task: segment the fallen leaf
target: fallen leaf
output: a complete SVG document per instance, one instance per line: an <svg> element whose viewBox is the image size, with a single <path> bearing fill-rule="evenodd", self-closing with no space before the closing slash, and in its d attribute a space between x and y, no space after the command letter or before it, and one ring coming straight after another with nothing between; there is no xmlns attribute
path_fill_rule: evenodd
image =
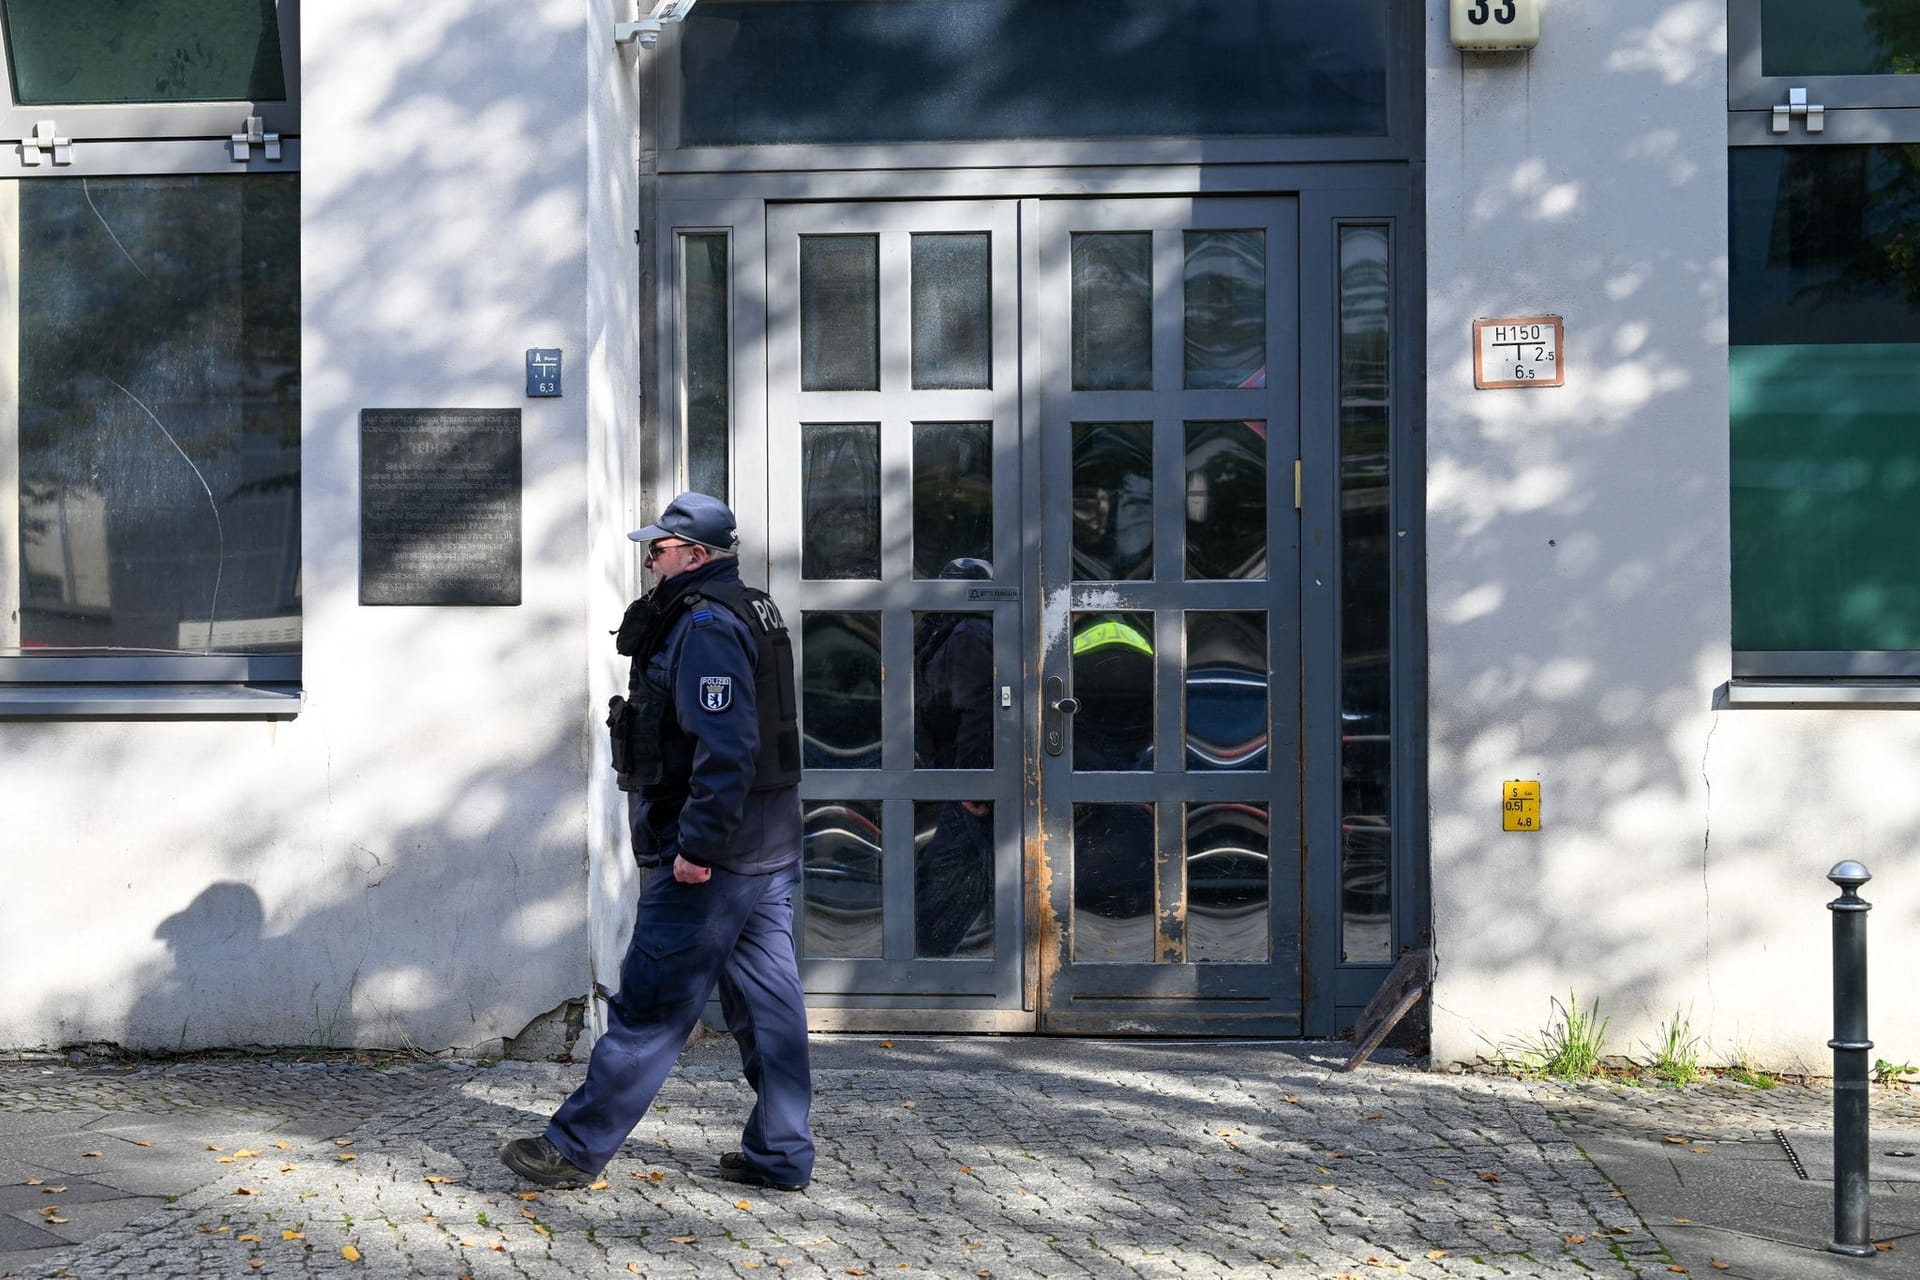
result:
<svg viewBox="0 0 1920 1280"><path fill-rule="evenodd" d="M207 1144L204 1150L211 1152L219 1152L224 1150L224 1148L211 1144Z"/></svg>
<svg viewBox="0 0 1920 1280"><path fill-rule="evenodd" d="M1711 1259L1709 1264L1713 1269L1723 1271L1729 1269L1731 1264L1715 1259Z"/></svg>
<svg viewBox="0 0 1920 1280"><path fill-rule="evenodd" d="M260 1153L247 1149L239 1149L234 1152L234 1158L241 1159L255 1157Z"/></svg>
<svg viewBox="0 0 1920 1280"><path fill-rule="evenodd" d="M421 1221L429 1225L438 1225L438 1219L433 1213L423 1213Z"/></svg>
<svg viewBox="0 0 1920 1280"><path fill-rule="evenodd" d="M423 1180L430 1184L441 1185L455 1182L457 1179L449 1176L441 1175L425 1175Z"/></svg>
<svg viewBox="0 0 1920 1280"><path fill-rule="evenodd" d="M627 1271L637 1274L641 1273L641 1269L637 1263L629 1262L626 1267Z"/></svg>
<svg viewBox="0 0 1920 1280"><path fill-rule="evenodd" d="M1685 1217L1672 1217L1672 1222L1676 1224L1691 1224L1693 1220Z"/></svg>
<svg viewBox="0 0 1920 1280"><path fill-rule="evenodd" d="M1878 1251L1887 1252L1896 1250L1896 1245L1890 1241L1874 1241L1874 1248Z"/></svg>
<svg viewBox="0 0 1920 1280"><path fill-rule="evenodd" d="M334 1139L335 1145L339 1147L347 1147L353 1145L354 1140L350 1139Z"/></svg>
<svg viewBox="0 0 1920 1280"><path fill-rule="evenodd" d="M524 1192L520 1193L515 1193L517 1198L525 1202L532 1202L540 1200L540 1193L534 1192Z"/></svg>
<svg viewBox="0 0 1920 1280"><path fill-rule="evenodd" d="M280 1167L279 1171L285 1173L295 1171L298 1167L295 1163L288 1163Z"/></svg>
<svg viewBox="0 0 1920 1280"><path fill-rule="evenodd" d="M1283 1101L1289 1104L1300 1105L1300 1100L1298 1096L1289 1094L1283 1096Z"/></svg>
<svg viewBox="0 0 1920 1280"><path fill-rule="evenodd" d="M1491 1183L1497 1183L1501 1181L1501 1175L1494 1172L1481 1172L1476 1175L1480 1180Z"/></svg>
<svg viewBox="0 0 1920 1280"><path fill-rule="evenodd" d="M291 1149L291 1144L283 1140L279 1141L276 1141L274 1145L278 1149L284 1150Z"/></svg>
<svg viewBox="0 0 1920 1280"><path fill-rule="evenodd" d="M1425 1257L1430 1260L1436 1260L1444 1258L1448 1255L1446 1250L1442 1249L1436 1249L1426 1252Z"/></svg>
<svg viewBox="0 0 1920 1280"><path fill-rule="evenodd" d="M463 1248L467 1248L475 1246L478 1242L474 1240L464 1238L459 1241L459 1246Z"/></svg>
<svg viewBox="0 0 1920 1280"><path fill-rule="evenodd" d="M982 1269L976 1272L976 1276L981 1278L981 1280L992 1280L993 1272L987 1269Z"/></svg>
<svg viewBox="0 0 1920 1280"><path fill-rule="evenodd" d="M552 1234L551 1228L542 1223L536 1221L533 1225L533 1229L541 1235L550 1237Z"/></svg>
<svg viewBox="0 0 1920 1280"><path fill-rule="evenodd" d="M252 1189L243 1186L235 1189L234 1194L238 1195L251 1196L257 1193Z"/></svg>
<svg viewBox="0 0 1920 1280"><path fill-rule="evenodd" d="M860 1267L848 1267L844 1269L845 1274L852 1276L865 1276L867 1273L865 1269Z"/></svg>
<svg viewBox="0 0 1920 1280"><path fill-rule="evenodd" d="M910 1100L902 1103L902 1107L906 1109L913 1109L917 1107L917 1102Z"/></svg>
<svg viewBox="0 0 1920 1280"><path fill-rule="evenodd" d="M735 1202L735 1208L744 1211L751 1208L751 1202L743 1199Z"/></svg>
<svg viewBox="0 0 1920 1280"><path fill-rule="evenodd" d="M42 1187L42 1194L56 1194L65 1192L68 1188L64 1185L53 1185Z"/></svg>
<svg viewBox="0 0 1920 1280"><path fill-rule="evenodd" d="M253 1269L258 1269L264 1267L265 1260L257 1257L249 1259L248 1266Z"/></svg>
<svg viewBox="0 0 1920 1280"><path fill-rule="evenodd" d="M97 1158L101 1157L103 1153L99 1151L89 1151L81 1153L82 1158Z"/></svg>
<svg viewBox="0 0 1920 1280"><path fill-rule="evenodd" d="M1700 1154L1706 1154L1710 1150L1706 1147L1698 1146L1689 1147L1689 1152Z"/></svg>
<svg viewBox="0 0 1920 1280"><path fill-rule="evenodd" d="M51 1205L42 1208L37 1211L41 1216L51 1216L60 1212L59 1206L55 1205Z"/></svg>
<svg viewBox="0 0 1920 1280"><path fill-rule="evenodd" d="M337 1155L337 1160L341 1162L349 1162L357 1160L357 1154L344 1152Z"/></svg>
<svg viewBox="0 0 1920 1280"><path fill-rule="evenodd" d="M880 1047L890 1049L894 1046L892 1040L884 1040L880 1042Z"/></svg>
<svg viewBox="0 0 1920 1280"><path fill-rule="evenodd" d="M671 1242L685 1245L697 1242L698 1237L691 1235L683 1235L681 1236L668 1237Z"/></svg>
<svg viewBox="0 0 1920 1280"><path fill-rule="evenodd" d="M964 1175L971 1175L974 1171L971 1165L964 1165L959 1166L959 1172Z"/></svg>
<svg viewBox="0 0 1920 1280"><path fill-rule="evenodd" d="M982 1244L975 1242L964 1242L963 1246L966 1250L975 1251L984 1248Z"/></svg>
<svg viewBox="0 0 1920 1280"><path fill-rule="evenodd" d="M1384 1113L1376 1112L1366 1116L1365 1119L1371 1121L1384 1119Z"/></svg>
<svg viewBox="0 0 1920 1280"><path fill-rule="evenodd" d="M1335 1184L1315 1184L1314 1189L1330 1191L1336 1189Z"/></svg>
<svg viewBox="0 0 1920 1280"><path fill-rule="evenodd" d="M232 1163L236 1161L236 1157L229 1155L223 1155L216 1159L216 1163Z"/></svg>
<svg viewBox="0 0 1920 1280"><path fill-rule="evenodd" d="M1689 1274L1689 1268L1677 1263L1671 1265L1667 1268L1669 1272L1679 1274Z"/></svg>
<svg viewBox="0 0 1920 1280"><path fill-rule="evenodd" d="M228 1234L232 1229L230 1225L222 1225L214 1230L214 1234Z"/></svg>
<svg viewBox="0 0 1920 1280"><path fill-rule="evenodd" d="M341 1254L345 1259L351 1262L356 1262L360 1261L361 1257L360 1251L352 1244L347 1244L342 1247Z"/></svg>
<svg viewBox="0 0 1920 1280"><path fill-rule="evenodd" d="M764 1263L758 1260L746 1260L741 1263L743 1268L748 1270L759 1269L764 1266Z"/></svg>
<svg viewBox="0 0 1920 1280"><path fill-rule="evenodd" d="M1585 1234L1579 1233L1568 1234L1563 1236L1563 1240L1566 1244L1573 1245L1578 1245L1586 1242L1588 1238Z"/></svg>
<svg viewBox="0 0 1920 1280"><path fill-rule="evenodd" d="M793 1265L793 1260L790 1258L780 1258L775 1260L775 1265L782 1268L786 1268Z"/></svg>
<svg viewBox="0 0 1920 1280"><path fill-rule="evenodd" d="M588 1189L592 1191L602 1191L610 1189L611 1183L603 1178L589 1185Z"/></svg>
<svg viewBox="0 0 1920 1280"><path fill-rule="evenodd" d="M1240 1131L1230 1128L1217 1131L1216 1136L1225 1138L1234 1136Z"/></svg>
<svg viewBox="0 0 1920 1280"><path fill-rule="evenodd" d="M305 1239L304 1233L291 1230L283 1230L281 1238L285 1242Z"/></svg>
<svg viewBox="0 0 1920 1280"><path fill-rule="evenodd" d="M1450 1180L1437 1178L1432 1180L1435 1187L1446 1187L1451 1185Z"/></svg>
<svg viewBox="0 0 1920 1280"><path fill-rule="evenodd" d="M134 1145L145 1148L149 1148L153 1146L153 1143L149 1141L140 1140L134 1142Z"/></svg>
<svg viewBox="0 0 1920 1280"><path fill-rule="evenodd" d="M1680 1136L1663 1136L1662 1141L1667 1144L1678 1145L1685 1145L1690 1141L1686 1137Z"/></svg>
<svg viewBox="0 0 1920 1280"><path fill-rule="evenodd" d="M25 1181L23 1185L32 1186L38 1186L44 1184L44 1179L38 1178L30 1178Z"/></svg>
<svg viewBox="0 0 1920 1280"><path fill-rule="evenodd" d="M651 1171L646 1176L649 1181L655 1183L659 1183L663 1181L665 1176L664 1172L660 1171Z"/></svg>
<svg viewBox="0 0 1920 1280"><path fill-rule="evenodd" d="M492 1251L505 1254L506 1250L504 1243L498 1242L493 1242L488 1246Z"/></svg>
<svg viewBox="0 0 1920 1280"><path fill-rule="evenodd" d="M70 1219L64 1217L54 1216L48 1216L43 1220L48 1223L55 1225L63 1225L69 1223Z"/></svg>
<svg viewBox="0 0 1920 1280"><path fill-rule="evenodd" d="M258 1233L248 1233L235 1236L235 1240L246 1242L261 1242L263 1237Z"/></svg>

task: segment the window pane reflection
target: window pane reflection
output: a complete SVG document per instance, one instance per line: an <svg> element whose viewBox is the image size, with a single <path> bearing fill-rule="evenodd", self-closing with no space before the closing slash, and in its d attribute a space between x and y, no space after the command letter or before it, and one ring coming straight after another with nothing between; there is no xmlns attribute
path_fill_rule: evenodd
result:
<svg viewBox="0 0 1920 1280"><path fill-rule="evenodd" d="M802 577L812 579L877 579L880 575L880 447L878 423L856 424L807 424L802 427Z"/></svg>
<svg viewBox="0 0 1920 1280"><path fill-rule="evenodd" d="M685 438L687 489L726 498L729 493L728 458L730 438L729 242L725 234L701 234L682 237L687 388Z"/></svg>
<svg viewBox="0 0 1920 1280"><path fill-rule="evenodd" d="M807 957L881 957L884 949L883 886L883 851L881 805L876 801L814 800L806 802L803 832L803 925L800 952Z"/></svg>
<svg viewBox="0 0 1920 1280"><path fill-rule="evenodd" d="M1151 577L1153 570L1152 430L1151 423L1074 423L1073 428L1073 568L1075 581L1104 581Z"/></svg>
<svg viewBox="0 0 1920 1280"><path fill-rule="evenodd" d="M1920 71L1920 27L1910 0L1775 0L1761 0L1762 74L1768 76L1809 76L1910 74Z"/></svg>
<svg viewBox="0 0 1920 1280"><path fill-rule="evenodd" d="M877 390L879 386L879 319L878 238L873 235L842 235L838 236L803 236L800 240L800 294L801 382L803 391Z"/></svg>
<svg viewBox="0 0 1920 1280"><path fill-rule="evenodd" d="M958 569L946 575L949 564L962 558L985 562L992 556L993 508L991 423L915 423L913 430L913 574L920 579L961 575Z"/></svg>
<svg viewBox="0 0 1920 1280"><path fill-rule="evenodd" d="M989 234L983 233L914 234L911 253L912 385L918 389L988 388L991 384L991 302Z"/></svg>
<svg viewBox="0 0 1920 1280"><path fill-rule="evenodd" d="M1077 390L1117 390L1152 388L1151 232L1074 233L1071 238L1071 329L1073 386Z"/></svg>
<svg viewBox="0 0 1920 1280"><path fill-rule="evenodd" d="M1389 242L1384 227L1344 227L1340 239L1341 322L1340 525L1341 584L1342 882L1342 955L1348 961L1385 961L1391 958L1391 686L1392 556L1390 486Z"/></svg>
<svg viewBox="0 0 1920 1280"><path fill-rule="evenodd" d="M1219 803L1186 806L1187 962L1265 962L1270 958L1269 899L1269 810L1265 804Z"/></svg>
<svg viewBox="0 0 1920 1280"><path fill-rule="evenodd" d="M1269 716L1266 618L1263 613L1191 612L1186 615L1186 654L1185 707L1186 763L1189 770L1258 770L1268 768Z"/></svg>
<svg viewBox="0 0 1920 1280"><path fill-rule="evenodd" d="M276 0L173 0L169 3L129 3L125 0L4 0L5 26L16 100L21 105L154 102L274 101L286 99Z"/></svg>
<svg viewBox="0 0 1920 1280"><path fill-rule="evenodd" d="M808 611L802 621L801 724L804 766L808 768L878 768L881 762L882 705L881 626L880 613Z"/></svg>
<svg viewBox="0 0 1920 1280"><path fill-rule="evenodd" d="M957 801L915 803L915 957L989 958L993 951L994 921L992 886L993 823L991 801Z"/></svg>
<svg viewBox="0 0 1920 1280"><path fill-rule="evenodd" d="M288 175L51 178L19 183L19 600L0 599L0 643L20 642L32 652L63 648L217 652L298 652L300 641L300 382L298 178Z"/></svg>
<svg viewBox="0 0 1920 1280"><path fill-rule="evenodd" d="M1074 613L1071 668L1072 694L1080 704L1071 719L1075 771L1152 771L1155 697L1155 657L1153 643L1153 614L1146 612Z"/></svg>
<svg viewBox="0 0 1920 1280"><path fill-rule="evenodd" d="M1156 911L1153 805L1075 804L1073 820L1073 914L1071 924L1071 952L1075 963L1152 963L1155 959Z"/></svg>
<svg viewBox="0 0 1920 1280"><path fill-rule="evenodd" d="M1266 387L1266 283L1264 231L1185 231L1184 319L1185 387L1196 389Z"/></svg>
<svg viewBox="0 0 1920 1280"><path fill-rule="evenodd" d="M1186 523L1185 576L1189 579L1259 579L1267 575L1267 484L1266 423L1262 421L1187 422L1186 426Z"/></svg>
<svg viewBox="0 0 1920 1280"><path fill-rule="evenodd" d="M988 769L994 766L994 703L993 617L989 612L974 611L915 614L915 764L921 769Z"/></svg>

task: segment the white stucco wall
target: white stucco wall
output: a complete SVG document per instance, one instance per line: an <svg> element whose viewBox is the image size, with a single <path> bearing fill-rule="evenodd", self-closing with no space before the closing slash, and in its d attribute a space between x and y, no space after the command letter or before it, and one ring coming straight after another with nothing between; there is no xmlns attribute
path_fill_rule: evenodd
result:
<svg viewBox="0 0 1920 1280"><path fill-rule="evenodd" d="M0 934L0 1046L26 1047L100 1040L157 1049L245 1043L469 1047L498 1039L587 988L588 767L602 750L588 706L589 656L618 618L623 570L589 527L589 490L618 506L622 423L633 422L630 72L611 51L610 16L564 0L334 0L303 10L303 545L305 710L291 723L0 723L9 852L6 927ZM358 413L365 407L520 407L523 413L523 603L516 608L364 607L358 603ZM567 388L561 399L525 399L523 350L534 345L565 349Z"/></svg>
<svg viewBox="0 0 1920 1280"><path fill-rule="evenodd" d="M1433 1043L1436 1062L1475 1060L1542 1031L1570 990L1611 1018L1609 1050L1643 1058L1662 1021L1688 1011L1714 1059L1820 1073L1830 1068L1828 867L1847 856L1872 867L1874 1036L1894 1059L1920 1052L1920 1008L1907 999L1920 964L1920 800L1911 784L1920 719L1900 712L1715 711L1715 692L1730 674L1726 347L1725 6L1705 0L1550 3L1531 54L1460 54L1449 46L1445 6L1428 7L1428 493L1432 847L1436 954ZM1566 317L1566 387L1548 390L1474 390L1469 339L1473 318L1541 313ZM1500 786L1508 778L1541 780L1544 830L1535 836L1501 832Z"/></svg>

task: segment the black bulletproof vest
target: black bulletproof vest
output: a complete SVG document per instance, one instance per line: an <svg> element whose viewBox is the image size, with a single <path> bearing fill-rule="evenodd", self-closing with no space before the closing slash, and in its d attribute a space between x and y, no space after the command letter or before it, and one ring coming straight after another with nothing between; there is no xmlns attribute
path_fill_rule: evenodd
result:
<svg viewBox="0 0 1920 1280"><path fill-rule="evenodd" d="M753 791L769 791L797 785L802 772L791 636L776 606L766 593L735 582L707 581L676 599L652 633L664 641L673 617L710 599L728 609L747 626L757 645L754 680L759 732ZM638 789L650 799L684 796L690 788L694 744L668 712L667 700L654 696L641 676L652 653L652 645L633 657L634 677L629 688L640 722L632 726L634 742L657 743L658 770L641 768Z"/></svg>

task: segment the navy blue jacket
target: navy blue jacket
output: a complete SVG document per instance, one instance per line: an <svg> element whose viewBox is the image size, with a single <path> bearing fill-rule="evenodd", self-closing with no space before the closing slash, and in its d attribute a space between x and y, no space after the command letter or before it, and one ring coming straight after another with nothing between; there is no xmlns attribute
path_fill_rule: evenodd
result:
<svg viewBox="0 0 1920 1280"><path fill-rule="evenodd" d="M667 695L676 724L695 744L688 795L648 798L637 792L627 793L635 854L643 866L669 861L677 854L698 865L747 874L764 874L785 868L801 859L802 820L797 788L753 791L760 734L754 675L758 646L747 625L721 604L707 600L680 612L664 641L655 649L641 677L656 691ZM724 557L670 581L673 591L694 590L705 580L739 582L737 560Z"/></svg>

